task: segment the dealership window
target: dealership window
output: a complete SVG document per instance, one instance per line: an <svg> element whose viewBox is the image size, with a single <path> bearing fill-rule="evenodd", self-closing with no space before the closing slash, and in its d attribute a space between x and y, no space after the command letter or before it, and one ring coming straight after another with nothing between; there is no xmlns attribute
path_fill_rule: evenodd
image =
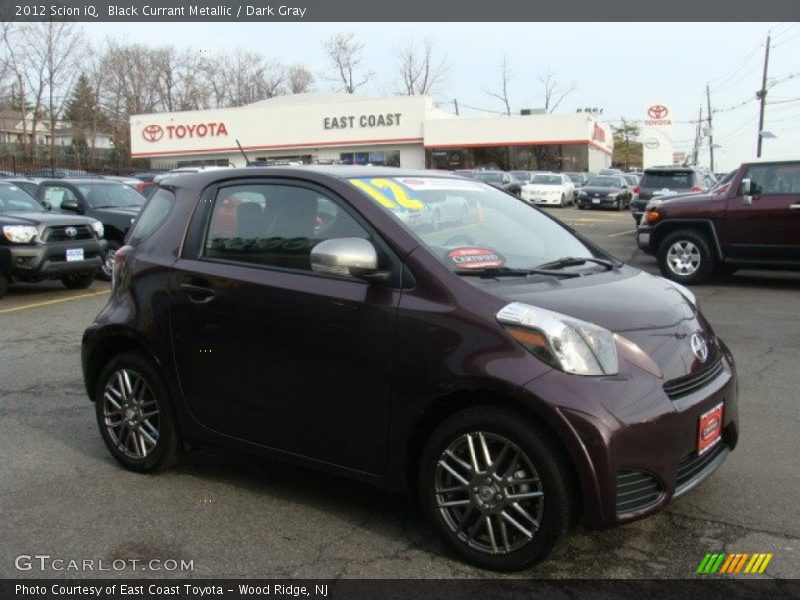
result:
<svg viewBox="0 0 800 600"><path fill-rule="evenodd" d="M343 164L352 165L395 166L400 167L400 150L391 150L389 151L372 151L350 152L340 154L340 160Z"/></svg>
<svg viewBox="0 0 800 600"><path fill-rule="evenodd" d="M334 200L309 188L276 184L255 184L224 187L220 190L214 204L204 251L204 257L229 260L252 264L310 271L310 253L312 248L325 239L348 237L369 238L367 232Z"/></svg>
<svg viewBox="0 0 800 600"><path fill-rule="evenodd" d="M579 144L571 145L552 144L554 145L505 146L491 146L471 148L461 148L445 150L431 149L426 152L426 163L428 168L441 169L492 169L511 170L588 171L588 146Z"/></svg>

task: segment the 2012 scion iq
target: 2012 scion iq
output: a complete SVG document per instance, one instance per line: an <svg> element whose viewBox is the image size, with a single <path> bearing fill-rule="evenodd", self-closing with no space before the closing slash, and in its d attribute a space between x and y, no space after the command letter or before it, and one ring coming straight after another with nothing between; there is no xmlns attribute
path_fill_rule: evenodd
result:
<svg viewBox="0 0 800 600"><path fill-rule="evenodd" d="M148 473L169 466L190 440L242 448L359 478L396 491L414 489L426 514L454 551L473 564L500 570L520 569L545 558L579 515L588 527L601 528L626 523L656 512L703 480L719 466L737 442L737 390L733 357L700 312L689 289L622 264L550 216L493 186L443 173L353 167L235 169L166 177L135 223L126 245L116 252L112 296L83 337L82 360L87 393L95 403L99 429L111 454L127 469ZM437 223L412 215L430 213L446 202L467 208L462 217Z"/></svg>

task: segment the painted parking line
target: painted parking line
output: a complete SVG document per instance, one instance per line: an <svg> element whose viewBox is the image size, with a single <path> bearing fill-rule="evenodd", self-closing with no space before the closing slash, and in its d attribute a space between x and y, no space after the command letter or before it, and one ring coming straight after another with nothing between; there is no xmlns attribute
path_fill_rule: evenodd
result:
<svg viewBox="0 0 800 600"><path fill-rule="evenodd" d="M613 238L614 238L637 233L636 232L636 229L632 229L623 232L612 234L610 234L606 237Z"/></svg>
<svg viewBox="0 0 800 600"><path fill-rule="evenodd" d="M88 293L75 296L27 304L4 309L0 309L0 314L10 313L55 304L93 297L110 293L110 290L105 290L103 291Z"/></svg>

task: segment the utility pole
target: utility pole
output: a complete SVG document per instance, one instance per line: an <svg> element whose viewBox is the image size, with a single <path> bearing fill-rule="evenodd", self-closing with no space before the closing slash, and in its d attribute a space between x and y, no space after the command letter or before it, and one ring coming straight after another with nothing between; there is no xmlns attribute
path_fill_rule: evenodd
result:
<svg viewBox="0 0 800 600"><path fill-rule="evenodd" d="M710 96L710 91L708 82L706 87L707 97L708 121L709 153L710 151L710 169L713 174L714 172L714 152L713 135L712 116L712 112Z"/></svg>
<svg viewBox="0 0 800 600"><path fill-rule="evenodd" d="M456 99L453 100L455 109L455 115L459 116L459 108L457 99Z"/></svg>
<svg viewBox="0 0 800 600"><path fill-rule="evenodd" d="M702 104L700 107L698 121L697 121L695 141L694 145L693 162L695 166L698 164L699 150L700 145L701 129L703 117L702 118L703 109Z"/></svg>
<svg viewBox="0 0 800 600"><path fill-rule="evenodd" d="M761 89L757 92L756 96L760 101L760 107L758 131L757 146L757 157L761 157L762 149L762 134L764 123L764 118L767 90L767 82L768 66L770 46L770 35L768 34L766 45Z"/></svg>

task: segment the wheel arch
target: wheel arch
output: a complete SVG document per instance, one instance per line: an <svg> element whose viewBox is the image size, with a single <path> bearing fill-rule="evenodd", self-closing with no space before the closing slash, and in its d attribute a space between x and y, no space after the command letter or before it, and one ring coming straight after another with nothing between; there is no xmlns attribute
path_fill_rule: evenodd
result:
<svg viewBox="0 0 800 600"><path fill-rule="evenodd" d="M682 230L693 230L703 235L708 238L715 259L721 262L724 258L715 225L712 221L703 219L677 219L675 220L667 220L656 225L653 229L651 236L651 246L654 250L654 254L657 255L662 242L669 234Z"/></svg>
<svg viewBox="0 0 800 600"><path fill-rule="evenodd" d="M405 477L407 489L416 497L419 465L426 441L438 426L452 415L465 409L480 406L487 406L501 408L519 414L538 428L558 450L569 467L568 479L573 493L575 516L583 514L584 504L584 492L589 492L587 481L581 475L583 469L579 469L577 463L581 458L576 456L564 440L564 435L570 435L555 424L557 417L548 418L540 411L510 395L487 390L462 390L441 396L431 403L424 413L418 417L414 424L406 451Z"/></svg>

